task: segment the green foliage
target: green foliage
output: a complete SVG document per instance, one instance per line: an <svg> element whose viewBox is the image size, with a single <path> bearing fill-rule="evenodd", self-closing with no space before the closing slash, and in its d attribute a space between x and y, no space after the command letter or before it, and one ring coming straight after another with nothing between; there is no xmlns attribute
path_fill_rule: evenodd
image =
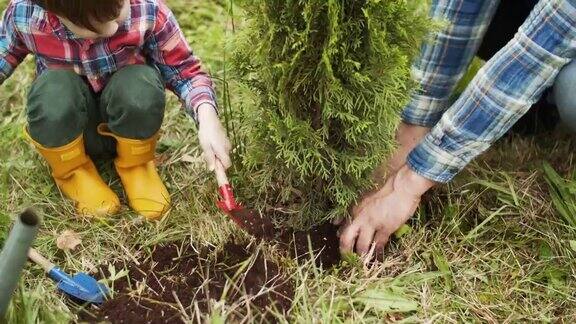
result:
<svg viewBox="0 0 576 324"><path fill-rule="evenodd" d="M5 240L6 240L10 225L10 217L4 213L0 213L0 250L4 244Z"/></svg>
<svg viewBox="0 0 576 324"><path fill-rule="evenodd" d="M565 179L560 176L549 163L544 163L543 170L544 168L545 178L549 186L551 199L558 213L562 216L567 224L576 230L576 174L574 174L572 178L568 180Z"/></svg>
<svg viewBox="0 0 576 324"><path fill-rule="evenodd" d="M233 63L243 86L244 133L246 137L242 158L247 190L242 194L253 201L262 201L278 210L285 210L294 215L298 225L308 225L343 215L359 194L373 184L370 174L383 160L393 147L393 134L401 108L406 104L412 84L410 77L410 64L430 26L423 1L391 0L338 1L334 0L293 0L283 1L267 0L249 1L237 1L247 14L246 26L235 39Z"/></svg>
<svg viewBox="0 0 576 324"><path fill-rule="evenodd" d="M21 280L20 284L13 297L5 318L6 323L71 323L70 313L68 315L63 308L59 305L55 307L48 308L45 304L47 294L54 294L52 286L48 292L44 287L39 286L32 288L27 288L24 283L25 281ZM0 323L4 323L1 318Z"/></svg>

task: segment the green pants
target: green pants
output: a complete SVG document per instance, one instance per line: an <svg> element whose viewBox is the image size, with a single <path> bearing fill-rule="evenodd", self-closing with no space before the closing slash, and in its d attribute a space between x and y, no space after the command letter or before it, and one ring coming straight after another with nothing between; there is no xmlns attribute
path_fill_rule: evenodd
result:
<svg viewBox="0 0 576 324"><path fill-rule="evenodd" d="M48 148L54 148L64 146L83 134L87 153L94 158L107 158L115 155L115 140L98 134L96 130L98 124L106 122L113 133L124 138L137 139L147 139L158 132L163 120L165 105L165 88L158 71L152 67L144 65L131 65L120 70L113 75L102 92L97 94L92 91L84 79L72 71L58 70L46 71L35 80L29 93L27 109L28 127L29 134L35 141Z"/></svg>

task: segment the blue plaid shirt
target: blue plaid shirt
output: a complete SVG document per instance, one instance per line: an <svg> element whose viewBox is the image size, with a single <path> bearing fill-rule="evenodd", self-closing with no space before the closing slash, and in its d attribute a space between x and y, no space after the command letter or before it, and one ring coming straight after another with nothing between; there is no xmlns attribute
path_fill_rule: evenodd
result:
<svg viewBox="0 0 576 324"><path fill-rule="evenodd" d="M410 168L422 176L437 182L448 182L474 158L486 150L496 140L502 136L540 97L545 89L551 86L560 70L573 59L576 53L576 0L543 0L539 2L512 41L490 60L479 72L467 89L453 105L449 105L450 96L475 54L498 4L499 0L434 0L431 9L432 17L449 21L441 32L434 35L432 40L424 45L421 54L413 66L413 75L420 86L403 112L402 117L405 122L410 124L433 127L431 131L417 147L409 154L407 162Z"/></svg>

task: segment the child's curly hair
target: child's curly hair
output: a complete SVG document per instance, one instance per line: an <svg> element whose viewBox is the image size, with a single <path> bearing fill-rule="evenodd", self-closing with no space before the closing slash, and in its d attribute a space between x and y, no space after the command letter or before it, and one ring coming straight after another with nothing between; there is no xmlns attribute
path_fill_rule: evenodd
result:
<svg viewBox="0 0 576 324"><path fill-rule="evenodd" d="M36 4L48 11L67 19L76 25L90 30L94 32L98 32L93 25L92 21L104 22L113 20L119 16L124 0L31 0Z"/></svg>

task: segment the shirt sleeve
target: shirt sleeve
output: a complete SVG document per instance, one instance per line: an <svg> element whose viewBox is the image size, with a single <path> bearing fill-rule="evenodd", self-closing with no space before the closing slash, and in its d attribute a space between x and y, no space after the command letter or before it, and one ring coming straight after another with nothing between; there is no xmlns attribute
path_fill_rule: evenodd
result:
<svg viewBox="0 0 576 324"><path fill-rule="evenodd" d="M28 49L22 40L21 36L16 27L15 20L15 10L14 6L11 2L5 11L4 10L2 21L0 24L0 83L4 82L13 72L29 53Z"/></svg>
<svg viewBox="0 0 576 324"><path fill-rule="evenodd" d="M420 54L412 66L412 75L417 84L417 89L411 96L410 101L403 111L402 116L403 121L409 124L430 127L434 126L440 119L449 106L450 98L457 84L462 77L478 49L499 3L499 0L434 0L431 5L430 12L431 17L442 25L441 30L433 34L430 40L423 44Z"/></svg>
<svg viewBox="0 0 576 324"><path fill-rule="evenodd" d="M429 179L439 182L448 182L474 158L487 149L494 141L502 136L531 106L554 81L561 68L572 60L576 53L576 0L549 0L540 1L512 41L494 56L481 70L465 91L452 107L448 109L439 122L418 146L409 154L407 162L411 169Z"/></svg>
<svg viewBox="0 0 576 324"><path fill-rule="evenodd" d="M208 74L202 70L201 63L199 59L195 57L186 40L171 10L165 5L163 1L158 1L155 22L151 35L147 38L145 46L150 57L158 68L169 89L173 91L182 101L187 112L197 121L197 111L199 106L204 103L210 104L215 109L217 108L216 99L212 81Z"/></svg>

